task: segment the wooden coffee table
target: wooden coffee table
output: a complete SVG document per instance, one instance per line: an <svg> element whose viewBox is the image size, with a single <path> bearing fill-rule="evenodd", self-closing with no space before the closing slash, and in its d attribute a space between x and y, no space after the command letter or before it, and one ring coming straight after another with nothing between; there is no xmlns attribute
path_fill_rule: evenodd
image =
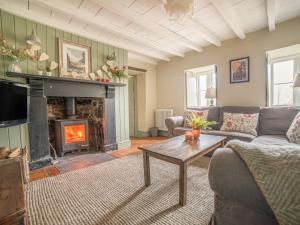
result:
<svg viewBox="0 0 300 225"><path fill-rule="evenodd" d="M139 147L143 152L144 172L145 186L149 186L151 182L150 181L150 171L149 156L178 165L180 170L179 177L179 203L182 207L186 204L187 192L187 164L191 162L220 147L223 147L226 137L223 136L207 135L202 134L199 141L190 143L185 141L185 136L180 136L163 141L159 143L154 144L146 145Z"/></svg>

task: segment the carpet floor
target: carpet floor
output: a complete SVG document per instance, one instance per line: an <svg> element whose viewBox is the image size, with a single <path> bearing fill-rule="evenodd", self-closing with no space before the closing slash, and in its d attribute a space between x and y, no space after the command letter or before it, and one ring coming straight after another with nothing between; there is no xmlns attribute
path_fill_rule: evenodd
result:
<svg viewBox="0 0 300 225"><path fill-rule="evenodd" d="M151 224L170 225L207 225L213 211L213 193L209 187L207 172L208 158L204 157L194 163L188 167L188 192L187 205L183 207L178 205L178 174L179 170L178 166L165 162L156 159L150 158L151 172L151 186L147 188L144 187L143 173L143 163L141 154L117 159L93 166L32 182L26 186L28 212L30 225L147 225Z"/></svg>

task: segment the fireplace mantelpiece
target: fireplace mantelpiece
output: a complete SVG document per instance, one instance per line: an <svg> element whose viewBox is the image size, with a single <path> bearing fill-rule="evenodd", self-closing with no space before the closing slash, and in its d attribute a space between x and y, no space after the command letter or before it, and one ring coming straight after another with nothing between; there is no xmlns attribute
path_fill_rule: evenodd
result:
<svg viewBox="0 0 300 225"><path fill-rule="evenodd" d="M28 79L48 80L63 81L64 81L76 83L82 83L98 85L103 86L120 86L118 87L126 86L125 84L121 83L102 82L90 80L79 79L71 78L67 78L55 76L48 76L33 74L20 73L12 72L6 72L6 75L12 77L18 77Z"/></svg>
<svg viewBox="0 0 300 225"><path fill-rule="evenodd" d="M30 87L30 121L29 128L30 150L31 161L30 166L33 169L42 167L50 163L52 159L50 155L49 144L49 134L47 110L47 97L99 97L104 99L104 125L105 129L104 133L103 148L104 151L117 149L116 137L115 110L115 87L120 87L125 86L125 84L117 83L102 83L94 81L81 80L75 79L54 77L29 74L7 72L7 75L13 77L25 78Z"/></svg>

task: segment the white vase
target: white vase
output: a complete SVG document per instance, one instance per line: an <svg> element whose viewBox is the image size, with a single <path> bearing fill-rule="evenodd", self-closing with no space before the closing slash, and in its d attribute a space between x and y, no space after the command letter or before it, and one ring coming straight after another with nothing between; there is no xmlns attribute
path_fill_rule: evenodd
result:
<svg viewBox="0 0 300 225"><path fill-rule="evenodd" d="M38 73L38 75L43 75L43 71L41 70L37 71Z"/></svg>
<svg viewBox="0 0 300 225"><path fill-rule="evenodd" d="M21 66L19 60L15 60L17 61L13 61L9 66L8 71L11 72L21 73L22 71Z"/></svg>
<svg viewBox="0 0 300 225"><path fill-rule="evenodd" d="M46 72L47 77L48 76L52 76L52 72Z"/></svg>

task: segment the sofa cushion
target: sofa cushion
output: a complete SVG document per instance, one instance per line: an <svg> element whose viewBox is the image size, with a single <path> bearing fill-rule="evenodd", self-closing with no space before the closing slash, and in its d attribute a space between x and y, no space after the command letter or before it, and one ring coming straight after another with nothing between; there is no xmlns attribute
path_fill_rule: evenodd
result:
<svg viewBox="0 0 300 225"><path fill-rule="evenodd" d="M219 129L223 131L238 132L245 133L257 136L257 133L256 129L257 129L259 113L250 114L238 113L230 113L224 112L223 123L222 127Z"/></svg>
<svg viewBox="0 0 300 225"><path fill-rule="evenodd" d="M204 110L208 110L207 120L209 121L213 121L217 122L217 124L210 127L215 130L218 129L219 125L218 122L219 124L219 119L220 107L215 106L213 107L209 107L193 108L188 108L191 110L195 110L199 111L198 110L202 111Z"/></svg>
<svg viewBox="0 0 300 225"><path fill-rule="evenodd" d="M202 133L214 135L226 136L227 137L226 141L227 141L231 140L236 139L248 142L252 141L255 137L254 135L244 133L236 132L221 131L215 130L205 130L207 131L202 131Z"/></svg>
<svg viewBox="0 0 300 225"><path fill-rule="evenodd" d="M299 145L289 142L285 135L263 135L255 138L252 142L254 143L268 145L274 145L283 146L287 145L291 146L299 146Z"/></svg>
<svg viewBox="0 0 300 225"><path fill-rule="evenodd" d="M261 112L259 107L255 107L237 106L223 106L225 107L221 107L220 110L218 124L218 129L220 129L223 124L223 117L225 112L230 113L239 113L252 114Z"/></svg>
<svg viewBox="0 0 300 225"><path fill-rule="evenodd" d="M290 142L292 142L300 145L300 112L298 112L298 113L294 119L289 129L288 130L286 135Z"/></svg>
<svg viewBox="0 0 300 225"><path fill-rule="evenodd" d="M300 107L269 107L261 108L260 112L259 125L259 135L286 135L287 131L289 128L293 120L296 115L300 110Z"/></svg>

